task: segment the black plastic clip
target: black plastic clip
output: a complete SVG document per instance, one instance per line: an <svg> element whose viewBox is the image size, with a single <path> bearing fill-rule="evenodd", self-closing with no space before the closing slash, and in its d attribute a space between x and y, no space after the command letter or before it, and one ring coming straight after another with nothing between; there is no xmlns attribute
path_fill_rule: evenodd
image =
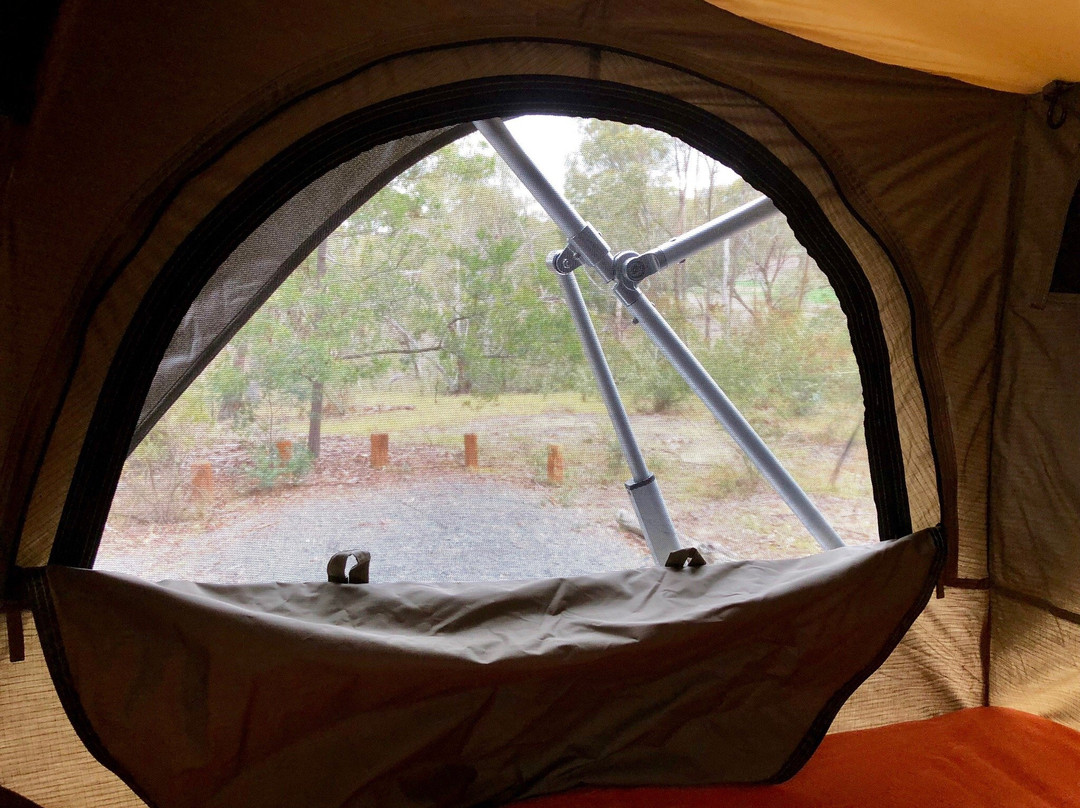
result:
<svg viewBox="0 0 1080 808"><path fill-rule="evenodd" d="M669 555L665 563L665 567L676 569L680 569L685 566L692 567L699 567L705 565L706 561L698 549L694 547L688 547L673 551Z"/></svg>
<svg viewBox="0 0 1080 808"><path fill-rule="evenodd" d="M330 560L327 566L327 575L329 583L346 584L365 584L369 582L369 572L371 556L369 552L357 550L347 552L337 553ZM356 563L346 572L349 559L354 559Z"/></svg>

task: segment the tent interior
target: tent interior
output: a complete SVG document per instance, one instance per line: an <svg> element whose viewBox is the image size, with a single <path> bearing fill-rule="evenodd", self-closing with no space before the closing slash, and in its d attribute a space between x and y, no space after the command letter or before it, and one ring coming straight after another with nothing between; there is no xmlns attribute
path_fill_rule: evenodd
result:
<svg viewBox="0 0 1080 808"><path fill-rule="evenodd" d="M987 11L972 4L720 1L486 3L462 8L332 0L259 9L235 2L148 6L128 0L64 0L8 10L0 101L0 589L0 805L262 806L685 805L1080 805L1080 374L1080 50L1080 18L1051 4Z"/></svg>

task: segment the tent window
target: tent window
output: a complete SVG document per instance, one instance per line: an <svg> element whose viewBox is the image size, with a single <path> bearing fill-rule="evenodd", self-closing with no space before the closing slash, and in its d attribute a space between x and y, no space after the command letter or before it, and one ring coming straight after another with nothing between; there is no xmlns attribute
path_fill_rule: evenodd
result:
<svg viewBox="0 0 1080 808"><path fill-rule="evenodd" d="M1056 261L1050 288L1050 292L1080 294L1080 185L1078 185L1070 204Z"/></svg>
<svg viewBox="0 0 1080 808"><path fill-rule="evenodd" d="M196 372L165 412L153 414L125 466L97 557L97 567L157 578L175 577L214 581L319 580L332 554L353 548L371 551L371 581L549 577L652 564L623 486L629 475L554 274L543 259L566 242L478 133L450 132L448 144L416 149L377 190L326 226L265 295L254 292L232 304L245 321L200 344L211 356L195 363L192 349L167 353L158 375L173 373L182 356ZM878 526L865 439L863 393L845 315L828 280L780 217L771 218L646 280L641 286L848 543L877 540ZM578 271L582 291L640 441L681 536L714 559L798 556L817 551L814 542L599 281ZM553 180L617 249L650 247L761 195L729 169L667 134L619 123L546 117L513 121L511 127ZM198 311L198 300L184 326L196 334Z"/></svg>

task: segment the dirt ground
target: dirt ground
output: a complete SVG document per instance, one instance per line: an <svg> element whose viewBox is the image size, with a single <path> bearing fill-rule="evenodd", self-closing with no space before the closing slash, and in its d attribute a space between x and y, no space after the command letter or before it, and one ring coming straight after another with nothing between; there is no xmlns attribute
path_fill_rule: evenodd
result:
<svg viewBox="0 0 1080 808"><path fill-rule="evenodd" d="M372 552L371 581L434 581L554 577L634 567L652 562L643 540L618 526L617 513L631 511L616 455L613 469L602 415L544 413L530 428L523 417L482 417L448 430L410 426L411 445L392 433L390 468L371 470L367 437L327 435L320 459L302 481L252 493L244 487L246 454L239 444L216 445L198 457L214 467L215 488L210 501L193 498L186 467L176 492L188 501L183 520L148 519L136 476L124 474L95 566L155 580L177 578L211 582L324 581L326 561L336 552L358 549ZM816 553L817 547L775 493L758 484L715 498L687 494L694 479L685 469L723 467L726 456L713 438L696 439L693 430L674 430L669 418L635 419L684 543L742 558L777 558ZM876 519L872 498L848 494L814 494L815 500L848 542L872 538ZM548 486L543 462L548 441L563 444L569 460L566 483ZM460 444L462 427L481 434L480 469L465 470Z"/></svg>

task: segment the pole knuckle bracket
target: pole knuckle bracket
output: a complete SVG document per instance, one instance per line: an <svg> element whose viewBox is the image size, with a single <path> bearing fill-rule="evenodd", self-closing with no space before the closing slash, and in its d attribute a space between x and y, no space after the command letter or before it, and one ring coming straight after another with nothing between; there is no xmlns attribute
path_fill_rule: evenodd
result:
<svg viewBox="0 0 1080 808"><path fill-rule="evenodd" d="M567 245L564 249L550 252L547 258L546 262L549 268L556 273L562 275L568 275L581 265L581 260L571 245Z"/></svg>

